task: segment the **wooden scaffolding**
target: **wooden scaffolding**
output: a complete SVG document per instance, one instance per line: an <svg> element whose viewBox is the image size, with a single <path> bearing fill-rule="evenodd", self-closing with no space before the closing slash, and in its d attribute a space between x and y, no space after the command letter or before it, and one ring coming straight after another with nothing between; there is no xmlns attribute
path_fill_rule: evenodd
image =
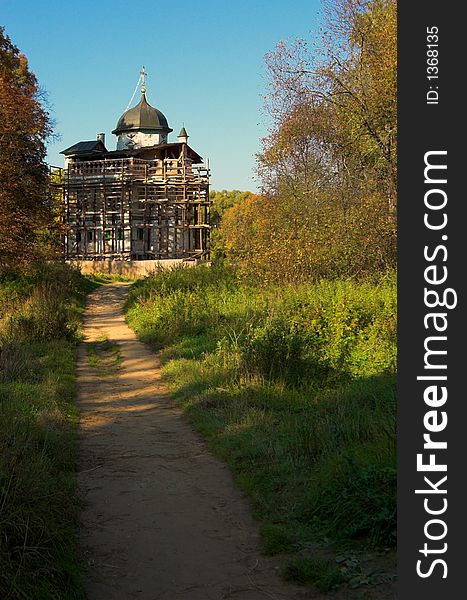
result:
<svg viewBox="0 0 467 600"><path fill-rule="evenodd" d="M170 259L209 259L210 225L209 166L193 165L187 156L185 144L180 145L179 157L145 158L138 156L113 157L114 151L93 160L81 157L71 158L65 169L57 171L52 176L52 184L63 199L65 228L64 251L66 259L91 260L107 259L124 260Z"/></svg>

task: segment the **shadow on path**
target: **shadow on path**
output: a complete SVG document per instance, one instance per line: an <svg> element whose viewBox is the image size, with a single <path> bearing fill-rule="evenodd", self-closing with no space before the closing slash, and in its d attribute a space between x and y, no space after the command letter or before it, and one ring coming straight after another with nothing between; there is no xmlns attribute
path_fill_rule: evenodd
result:
<svg viewBox="0 0 467 600"><path fill-rule="evenodd" d="M257 525L252 518L248 502L234 485L228 468L208 451L204 443L192 429L178 408L169 401L166 388L160 378L160 362L126 325L122 311L129 284L116 283L102 286L89 296L84 321L85 342L80 345L78 367L78 403L81 415L79 487L86 503L82 516L81 544L87 564L86 589L89 600L219 600L228 599L249 600L315 598L304 589L286 585L278 577L273 561L261 555ZM120 354L119 369L104 377L89 363L86 345L104 337L118 346Z"/></svg>

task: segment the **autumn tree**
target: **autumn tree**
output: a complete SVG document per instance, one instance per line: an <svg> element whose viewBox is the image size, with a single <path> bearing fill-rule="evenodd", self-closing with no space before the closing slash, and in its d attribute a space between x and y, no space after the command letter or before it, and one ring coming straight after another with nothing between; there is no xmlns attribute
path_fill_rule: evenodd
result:
<svg viewBox="0 0 467 600"><path fill-rule="evenodd" d="M19 267L36 259L41 255L40 240L41 232L50 219L50 210L46 200L47 174L45 141L51 134L51 122L41 100L41 94L35 75L29 70L27 59L12 43L0 26L0 271L6 268Z"/></svg>
<svg viewBox="0 0 467 600"><path fill-rule="evenodd" d="M250 191L230 190L223 189L218 191L214 190L210 190L210 199L212 203L210 211L210 222L212 227L210 239L211 245L211 257L215 260L221 260L225 258L225 240L222 232L219 226L226 211L244 202L252 195Z"/></svg>
<svg viewBox="0 0 467 600"><path fill-rule="evenodd" d="M210 190L210 200L212 201L211 212L211 225L217 227L219 224L225 211L242 202L251 196L251 192L238 190Z"/></svg>
<svg viewBox="0 0 467 600"><path fill-rule="evenodd" d="M326 0L324 4L327 28L320 43L300 39L290 46L282 42L266 58L271 91L268 97L268 108L274 120L274 126L269 138L265 139L265 159L270 149L281 145L285 135L290 143L295 145L294 128L300 123L298 144L302 144L304 136L314 147L314 154L320 161L325 160L334 173L358 179L348 171L350 165L371 171L387 198L389 211L395 210L396 174L396 27L396 0Z"/></svg>
<svg viewBox="0 0 467 600"><path fill-rule="evenodd" d="M395 264L396 220L396 0L325 0L323 4L326 17L325 30L320 39L298 40L290 44L282 42L265 59L270 84L266 105L272 120L272 127L258 156L258 170L262 180L263 200L257 198L255 211L258 231L263 232L264 259L262 269L267 274L275 273L275 277L294 278L350 275L359 277ZM238 222L240 208L225 215L225 228L236 240L243 227ZM239 249L226 234L232 257ZM242 264L257 264L259 259L250 255Z"/></svg>

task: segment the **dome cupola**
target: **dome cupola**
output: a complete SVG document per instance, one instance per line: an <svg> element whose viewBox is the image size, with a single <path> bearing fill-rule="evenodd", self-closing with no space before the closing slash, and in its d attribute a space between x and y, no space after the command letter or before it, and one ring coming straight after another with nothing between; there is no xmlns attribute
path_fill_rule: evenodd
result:
<svg viewBox="0 0 467 600"><path fill-rule="evenodd" d="M115 129L112 133L118 135L124 132L133 131L141 131L157 133L169 133L173 131L169 126L166 118L162 112L156 108L152 107L147 101L145 92L143 92L139 103L125 112L120 118Z"/></svg>

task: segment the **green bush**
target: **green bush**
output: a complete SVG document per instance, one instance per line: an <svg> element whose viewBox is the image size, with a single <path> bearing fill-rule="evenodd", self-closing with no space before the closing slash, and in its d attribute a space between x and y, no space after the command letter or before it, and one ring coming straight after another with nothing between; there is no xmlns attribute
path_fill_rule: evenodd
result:
<svg viewBox="0 0 467 600"><path fill-rule="evenodd" d="M304 371L305 363L305 354L306 344L302 332L294 332L286 322L279 320L272 320L249 329L241 345L242 365L246 372L252 374L259 374L269 379L278 378L293 381L298 380Z"/></svg>
<svg viewBox="0 0 467 600"><path fill-rule="evenodd" d="M77 305L84 297L85 292L83 280L77 271L64 265L52 263L46 266L42 266L35 271L27 275L10 275L0 282L0 349L4 343L18 342L23 343L64 338L71 339L75 337L79 324L79 315L76 309Z"/></svg>

